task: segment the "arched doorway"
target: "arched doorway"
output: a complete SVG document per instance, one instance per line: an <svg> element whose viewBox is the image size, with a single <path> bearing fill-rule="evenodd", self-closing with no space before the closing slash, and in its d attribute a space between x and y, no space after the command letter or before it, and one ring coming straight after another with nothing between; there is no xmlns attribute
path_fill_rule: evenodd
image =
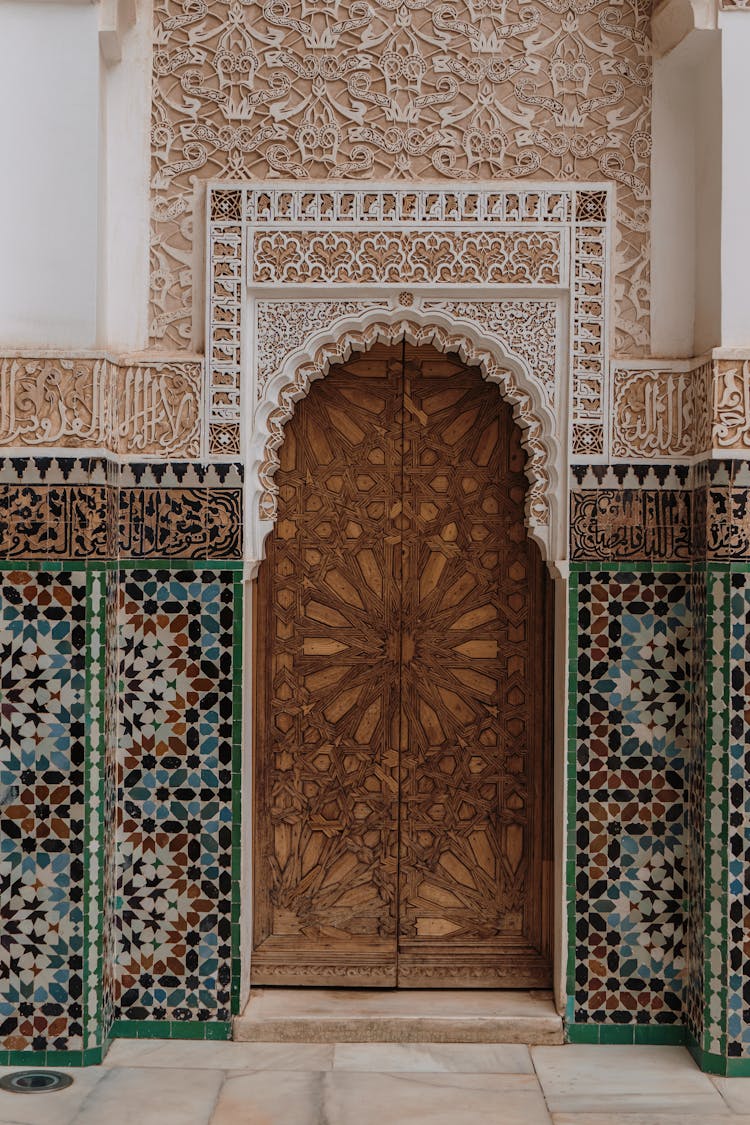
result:
<svg viewBox="0 0 750 1125"><path fill-rule="evenodd" d="M478 371L453 356L403 343L354 356L313 386L287 426L278 471L279 512L257 585L253 836L254 872L252 984L444 987L549 987L551 983L551 730L550 711L551 587L538 549L524 530L525 458L510 407Z"/></svg>

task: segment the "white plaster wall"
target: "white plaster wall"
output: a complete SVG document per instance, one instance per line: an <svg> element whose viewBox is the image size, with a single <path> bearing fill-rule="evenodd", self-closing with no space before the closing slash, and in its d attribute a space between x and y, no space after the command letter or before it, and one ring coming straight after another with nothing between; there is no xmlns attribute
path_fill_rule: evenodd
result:
<svg viewBox="0 0 750 1125"><path fill-rule="evenodd" d="M699 35L702 49L692 73L696 131L696 211L694 227L696 250L696 304L694 338L694 354L699 355L720 344L723 291L721 261L722 195L722 85L721 32L700 31Z"/></svg>
<svg viewBox="0 0 750 1125"><path fill-rule="evenodd" d="M0 133L2 137L3 171L0 181L0 347L87 348L95 345L97 332L97 214L99 143L99 83L98 6L61 3L28 3L21 0L1 0L0 5Z"/></svg>
<svg viewBox="0 0 750 1125"><path fill-rule="evenodd" d="M104 90L106 131L102 184L105 212L102 268L104 279L100 312L100 342L112 350L132 351L145 348L148 343L149 263L149 181L152 7L151 0L138 0L136 24L122 35L122 60L105 70Z"/></svg>
<svg viewBox="0 0 750 1125"><path fill-rule="evenodd" d="M723 89L722 212L721 268L722 278L721 343L725 347L750 346L750 288L748 284L748 263L750 259L750 97L750 14L743 11L721 13Z"/></svg>
<svg viewBox="0 0 750 1125"><path fill-rule="evenodd" d="M695 298L696 248L694 238L684 236L694 230L696 204L695 133L693 117L692 50L684 42L666 57L654 60L652 116L653 143L652 152L652 353L657 356L690 357L693 353Z"/></svg>
<svg viewBox="0 0 750 1125"><path fill-rule="evenodd" d="M654 59L652 178L652 353L658 357L685 358L700 354L719 344L721 335L721 146L722 140L721 49L720 32L702 30L689 33L666 57Z"/></svg>

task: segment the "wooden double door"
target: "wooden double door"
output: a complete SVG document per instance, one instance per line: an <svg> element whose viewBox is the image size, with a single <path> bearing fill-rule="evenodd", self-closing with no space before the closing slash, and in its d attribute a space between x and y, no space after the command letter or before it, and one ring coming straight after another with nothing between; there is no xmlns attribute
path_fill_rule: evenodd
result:
<svg viewBox="0 0 750 1125"><path fill-rule="evenodd" d="M314 385L287 427L278 475L280 512L257 583L255 662L254 897L252 984L389 987L549 987L551 980L549 629L551 610L545 567L524 526L524 455L510 409L495 387L456 357L404 344L357 355Z"/></svg>

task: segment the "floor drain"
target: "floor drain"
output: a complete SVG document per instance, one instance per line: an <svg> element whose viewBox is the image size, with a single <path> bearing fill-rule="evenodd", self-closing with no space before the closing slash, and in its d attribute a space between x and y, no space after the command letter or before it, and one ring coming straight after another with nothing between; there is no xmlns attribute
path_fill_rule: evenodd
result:
<svg viewBox="0 0 750 1125"><path fill-rule="evenodd" d="M44 1070L27 1070L6 1075L0 1079L0 1089L16 1093L31 1093L52 1092L64 1089L73 1084L73 1078L64 1073Z"/></svg>

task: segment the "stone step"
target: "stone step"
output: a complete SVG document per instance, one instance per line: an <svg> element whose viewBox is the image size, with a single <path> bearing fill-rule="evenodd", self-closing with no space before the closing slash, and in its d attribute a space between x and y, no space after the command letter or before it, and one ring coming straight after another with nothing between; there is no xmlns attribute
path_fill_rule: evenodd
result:
<svg viewBox="0 0 750 1125"><path fill-rule="evenodd" d="M563 1022L555 1007L552 993L543 991L449 990L369 990L278 988L251 989L250 999L243 1013L234 1019L234 1040L246 1042L318 1042L522 1043L529 1045L560 1044L564 1042Z"/></svg>

